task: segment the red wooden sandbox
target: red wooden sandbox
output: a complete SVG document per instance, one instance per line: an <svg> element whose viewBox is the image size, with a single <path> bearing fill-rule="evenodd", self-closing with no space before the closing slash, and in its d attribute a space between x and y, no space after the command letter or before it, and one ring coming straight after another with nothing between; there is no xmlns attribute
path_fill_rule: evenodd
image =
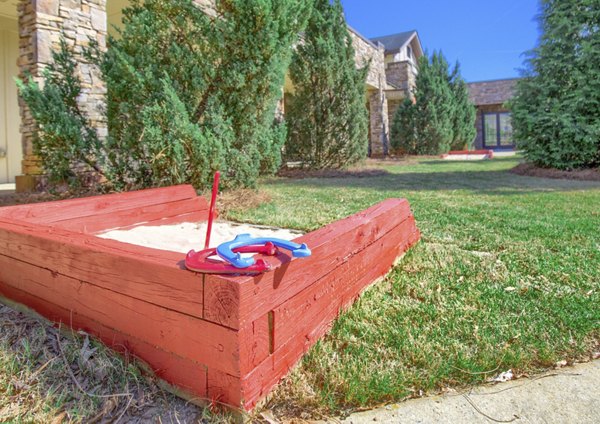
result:
<svg viewBox="0 0 600 424"><path fill-rule="evenodd" d="M389 199L366 210L302 236L294 241L308 244L312 251L312 257L296 260L283 252L274 257L265 257L275 270L258 276L225 276L197 274L183 269L184 255L101 238L93 235L109 229L207 220L208 203L190 186L172 187L70 200L0 208L0 296L6 300L27 306L51 320L97 336L107 345L136 356L148 365L158 377L176 387L177 392L200 403L214 400L251 410L327 330L341 309L351 304L364 288L386 274L397 258L419 239L419 232L406 199Z"/></svg>

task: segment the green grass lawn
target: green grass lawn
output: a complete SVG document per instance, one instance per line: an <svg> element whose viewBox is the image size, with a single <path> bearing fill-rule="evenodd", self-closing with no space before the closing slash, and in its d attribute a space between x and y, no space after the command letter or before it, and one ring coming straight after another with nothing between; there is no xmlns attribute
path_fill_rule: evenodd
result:
<svg viewBox="0 0 600 424"><path fill-rule="evenodd" d="M289 411L310 408L333 414L350 408L371 406L453 386L462 386L479 382L511 368L516 375L552 366L556 361L583 359L600 347L600 183L523 177L507 172L518 163L519 158L501 158L490 161L451 162L429 159L374 164L386 173L372 177L273 179L263 181L260 187L272 200L250 210L230 210L226 216L231 219L306 230L312 230L390 197L406 197L410 202L423 237L382 282L367 290L357 303L339 317L329 335L316 345L274 396L271 406Z"/></svg>
<svg viewBox="0 0 600 424"><path fill-rule="evenodd" d="M247 191L221 195L247 207L227 210L226 218L310 231L390 197L408 197L423 236L385 280L368 289L358 302L336 321L330 334L315 346L276 391L267 405L280 417L315 417L390 402L421 394L478 383L510 368L518 375L550 367L559 360L588 359L591 352L600 352L600 182L583 182L522 177L508 172L519 160L507 158L483 162L450 162L426 159L368 164L377 169L376 176L299 179L275 178L261 181L258 194ZM0 422L59 422L61 418L75 422L102 419L136 419L140 422L162 414L166 421L194 422L193 418L213 422L227 421L229 417L199 410L159 390L154 381L147 381L133 365L87 338L66 338L39 322L0 306Z"/></svg>

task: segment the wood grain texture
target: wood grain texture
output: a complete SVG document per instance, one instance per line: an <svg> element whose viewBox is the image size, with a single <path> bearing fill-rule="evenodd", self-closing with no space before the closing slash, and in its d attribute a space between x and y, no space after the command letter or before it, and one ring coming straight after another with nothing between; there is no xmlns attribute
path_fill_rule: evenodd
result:
<svg viewBox="0 0 600 424"><path fill-rule="evenodd" d="M61 221L78 218L91 217L105 213L115 212L147 206L178 201L197 197L195 190L190 184L170 187L135 191L82 198L6 207L0 208L0 217L47 225L57 221Z"/></svg>
<svg viewBox="0 0 600 424"><path fill-rule="evenodd" d="M25 222L4 222L0 221L0 254L17 259L22 259L62 275L85 281L98 286L167 308L201 318L203 311L203 296L202 277L184 269L183 263L184 255L174 252L158 250L100 238L57 228L52 228Z"/></svg>
<svg viewBox="0 0 600 424"><path fill-rule="evenodd" d="M249 372L266 359L270 355L271 341L271 330L269 320L269 314L264 315L251 323L244 326L237 331L239 343L240 371L240 376Z"/></svg>
<svg viewBox="0 0 600 424"><path fill-rule="evenodd" d="M251 372L243 376L241 381L243 397L246 408L251 409L277 384L302 357L316 341L329 331L334 320L342 310L350 306L363 289L374 282L388 271L397 255L405 251L417 242L420 236L418 230L412 233L400 243L399 239L406 236L406 228L399 228L389 234L369 249L381 255L379 261L374 263L363 257L361 263L354 264L361 267L366 271L358 277L354 277L352 289L348 289L332 302L332 306L320 311L319 308L322 304L319 297L315 300L313 291L319 291L315 288L310 288L295 300L290 300L290 305L310 305L304 317L296 316L297 320L286 320L288 324L294 323L294 333L291 337L289 332L281 337L274 353ZM275 337L277 341L277 328L282 329L284 323L279 323L276 314L275 323ZM326 286L331 282L324 278L319 285ZM353 267L354 261L348 266ZM358 268L354 273L358 275ZM285 316L279 318L285 320Z"/></svg>
<svg viewBox="0 0 600 424"><path fill-rule="evenodd" d="M404 199L389 199L366 210L302 236L294 240L299 243L306 243L312 250L311 258L293 259L286 252L273 257L263 258L272 265L274 271L253 277L232 277L207 275L205 279L205 319L233 328L238 328L246 322L253 321L278 306L342 264L349 261L354 255L363 250L412 214L408 202Z"/></svg>
<svg viewBox="0 0 600 424"><path fill-rule="evenodd" d="M409 217L388 233L367 248L353 256L351 260L343 264L301 292L283 303L274 310L274 349L277 349L294 337L308 337L313 329L317 328L325 322L333 321L341 309L355 299L365 287L387 273L396 259L404 253L417 230L413 218Z"/></svg>
<svg viewBox="0 0 600 424"><path fill-rule="evenodd" d="M157 347L130 335L126 335L112 328L106 326L84 315L60 307L19 289L6 284L0 280L0 295L15 302L26 305L44 317L60 325L69 327L76 331L83 331L95 337L99 338L102 342L128 358L134 357L146 364L147 369L168 383L177 386L192 397L207 399L207 390L206 367L198 363L167 352Z"/></svg>
<svg viewBox="0 0 600 424"><path fill-rule="evenodd" d="M71 231L80 232L91 234L114 229L121 229L125 227L131 228L133 226L146 225L150 223L158 223L158 225L164 225L166 219L177 217L190 214L194 212L200 212L199 220L206 221L208 214L208 206L202 197L196 197L194 198L138 207L116 211L110 211L95 215L54 221L52 225Z"/></svg>
<svg viewBox="0 0 600 424"><path fill-rule="evenodd" d="M84 281L71 278L31 264L0 255L0 279L4 284L28 293L68 311L87 316L104 325L177 355L223 371L233 375L239 375L239 354L237 333L219 325L141 301L137 299L95 286Z"/></svg>

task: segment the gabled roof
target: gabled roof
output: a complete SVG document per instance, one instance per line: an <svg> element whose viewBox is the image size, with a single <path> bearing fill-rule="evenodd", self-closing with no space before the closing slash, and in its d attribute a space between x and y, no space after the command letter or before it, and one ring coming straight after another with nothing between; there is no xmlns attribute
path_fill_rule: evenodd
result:
<svg viewBox="0 0 600 424"><path fill-rule="evenodd" d="M416 30L407 31L395 34L377 37L371 39L374 43L381 42L385 47L385 53L395 53L402 49L408 43L416 36L418 37ZM420 47L420 41L419 44Z"/></svg>
<svg viewBox="0 0 600 424"><path fill-rule="evenodd" d="M512 78L510 79L506 79L472 82L467 84L469 89L469 96L472 102L476 105L480 105L503 104L513 96L515 86L519 78Z"/></svg>

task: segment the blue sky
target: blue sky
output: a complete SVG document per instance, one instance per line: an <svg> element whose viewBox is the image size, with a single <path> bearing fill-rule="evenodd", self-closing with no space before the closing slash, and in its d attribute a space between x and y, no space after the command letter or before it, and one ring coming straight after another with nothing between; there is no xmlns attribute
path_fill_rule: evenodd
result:
<svg viewBox="0 0 600 424"><path fill-rule="evenodd" d="M342 0L348 23L368 38L416 29L423 45L428 51L441 50L452 65L457 59L461 66L461 73L466 81L475 81L515 77L519 76L518 69L524 65L522 53L536 46L539 33L536 18L538 11L538 0L359 0Z"/></svg>

